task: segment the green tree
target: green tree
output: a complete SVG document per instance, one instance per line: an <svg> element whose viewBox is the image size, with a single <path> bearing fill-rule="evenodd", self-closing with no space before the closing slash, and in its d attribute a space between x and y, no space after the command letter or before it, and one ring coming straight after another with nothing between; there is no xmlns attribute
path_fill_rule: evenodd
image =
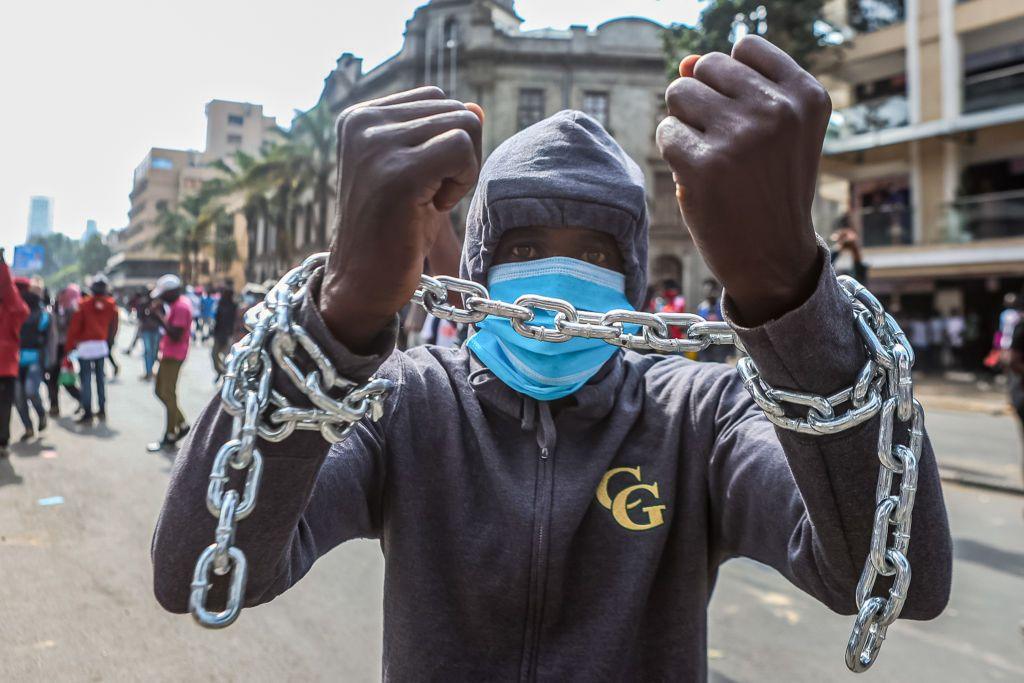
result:
<svg viewBox="0 0 1024 683"><path fill-rule="evenodd" d="M107 262L111 255L111 250L104 242L100 235L94 233L85 243L80 246L80 251L78 260L81 272L88 274L94 274L103 270L106 266Z"/></svg>
<svg viewBox="0 0 1024 683"><path fill-rule="evenodd" d="M331 188L330 179L334 170L337 146L337 139L334 118L326 102L321 102L308 111L297 115L293 125L293 134L290 141L298 158L299 185L310 192L315 210L315 239L322 244L326 242L328 236L327 215Z"/></svg>
<svg viewBox="0 0 1024 683"><path fill-rule="evenodd" d="M823 17L824 0L711 0L702 11L697 26L693 27L675 23L665 31L665 47L670 77L678 77L678 62L688 54L704 54L714 51L729 53L732 46L733 30L737 15L742 14L752 32L756 32L756 22L748 18L762 5L766 10L766 30L762 35L788 53L804 68L809 68L823 46L830 44L833 31Z"/></svg>
<svg viewBox="0 0 1024 683"><path fill-rule="evenodd" d="M43 267L39 274L45 281L55 273L78 262L80 245L77 241L62 233L57 232L42 236L34 236L28 240L30 244L38 245L44 247L44 258Z"/></svg>
<svg viewBox="0 0 1024 683"><path fill-rule="evenodd" d="M204 248L213 242L215 226L225 218L223 208L217 199L221 190L220 185L204 183L198 192L184 197L174 209L163 207L157 217L159 228L155 241L158 246L179 257L183 280L194 284L201 273L202 256Z"/></svg>

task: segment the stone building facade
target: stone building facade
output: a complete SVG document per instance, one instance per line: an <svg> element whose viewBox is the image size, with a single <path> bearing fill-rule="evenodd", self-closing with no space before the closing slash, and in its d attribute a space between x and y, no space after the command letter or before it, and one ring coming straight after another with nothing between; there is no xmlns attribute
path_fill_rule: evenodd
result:
<svg viewBox="0 0 1024 683"><path fill-rule="evenodd" d="M651 227L650 269L652 285L668 278L680 282L692 306L697 303L701 282L708 274L679 215L670 171L659 155L655 142L655 127L665 114L664 91L667 84L661 25L643 18L620 18L595 27L573 26L566 30L544 29L523 31L512 0L435 0L417 9L406 25L402 50L378 66L364 73L361 58L345 52L327 77L321 99L336 114L351 104L427 84L439 85L453 98L481 103L486 113L483 135L483 154L489 154L505 139L534 122L567 108L584 110L600 121L643 169L647 180ZM283 265L256 247L250 272L258 279L275 276ZM295 246L301 255L326 248L315 241ZM468 198L455 211L455 224L462 229Z"/></svg>

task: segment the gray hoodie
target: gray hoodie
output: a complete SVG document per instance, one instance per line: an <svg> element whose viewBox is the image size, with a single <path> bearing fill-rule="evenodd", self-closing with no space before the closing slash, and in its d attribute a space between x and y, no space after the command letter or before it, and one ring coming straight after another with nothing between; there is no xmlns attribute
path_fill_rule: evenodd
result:
<svg viewBox="0 0 1024 683"><path fill-rule="evenodd" d="M836 612L855 613L854 591L870 542L877 471L877 420L827 438L775 430L751 401L733 367L620 351L560 411L510 390L463 348L394 350L396 325L381 334L371 355L355 355L332 338L317 311L318 273L296 315L344 375L359 381L373 374L395 382L379 423L361 422L346 441L329 448L315 433L297 432L282 443L259 443L265 462L259 501L253 514L239 524L236 541L251 562L245 604L267 603L300 579L318 557L350 538L378 538L385 558L383 678L390 680L549 680L612 681L703 680L706 676L706 611L720 564L739 555L766 563ZM614 233L626 258L629 294L636 301L643 289L647 224L642 178L634 165L598 125L578 112L563 112L506 141L485 163L468 222L462 272L482 282L500 232L520 224L590 227ZM767 381L781 387L827 394L852 383L866 357L823 248L817 290L800 307L756 329L733 324ZM216 521L205 508L210 462L230 434L231 418L213 397L177 458L152 548L156 598L170 611L185 612L194 560L212 538ZM952 548L934 455L927 441L922 454L910 554L914 575L903 617L927 620L939 614L949 599ZM275 385L297 403L303 399L280 376ZM223 604L222 585L211 594L210 605Z"/></svg>

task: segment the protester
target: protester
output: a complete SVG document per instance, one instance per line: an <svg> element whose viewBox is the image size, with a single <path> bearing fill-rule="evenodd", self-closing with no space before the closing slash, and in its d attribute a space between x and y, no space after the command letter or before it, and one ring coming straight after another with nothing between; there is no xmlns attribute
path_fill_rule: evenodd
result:
<svg viewBox="0 0 1024 683"><path fill-rule="evenodd" d="M51 316L44 304L41 287L33 284L26 278L16 278L15 283L22 298L28 307L30 313L21 326L18 377L15 389L15 404L25 431L20 441L27 441L33 438L37 431L44 431L47 426L47 416L39 390L44 378L44 368L50 364L50 354L55 348L53 341L55 335ZM33 424L31 417L32 410L37 414L37 425Z"/></svg>
<svg viewBox="0 0 1024 683"><path fill-rule="evenodd" d="M177 398L177 384L181 367L188 354L193 323L193 311L189 298L183 294L181 280L176 275L168 274L160 278L151 294L152 300L151 309L158 320L164 332L159 344L159 363L155 385L156 396L164 404L166 412L165 429L160 441L148 443L147 450L154 452L173 446L188 433L190 428L179 406ZM162 308L167 305L166 315Z"/></svg>
<svg viewBox="0 0 1024 683"><path fill-rule="evenodd" d="M949 366L949 360L946 351L947 347L946 328L943 317L935 309L931 309L926 317L929 336L928 350L931 356L930 367L936 371L943 371Z"/></svg>
<svg viewBox="0 0 1024 683"><path fill-rule="evenodd" d="M965 319L959 308L952 308L950 312L943 320L945 331L945 336L949 349L949 354L951 362L951 366L955 369L960 370L964 368L964 356L963 352L965 340Z"/></svg>
<svg viewBox="0 0 1024 683"><path fill-rule="evenodd" d="M97 276L91 284L92 295L81 299L78 309L72 317L67 336L67 348L75 350L79 364L81 383L80 397L83 413L76 422L90 425L94 419L106 420L106 381L103 362L110 356L110 340L116 335L119 319L116 302L108 293L108 282L103 276ZM93 412L93 388L94 380L97 400L97 412Z"/></svg>
<svg viewBox="0 0 1024 683"><path fill-rule="evenodd" d="M199 328L196 335L200 334L203 341L210 339L215 321L215 314L218 303L218 299L214 297L214 293L209 287L203 289L200 294L199 303Z"/></svg>
<svg viewBox="0 0 1024 683"><path fill-rule="evenodd" d="M53 365L48 370L48 378L47 383L50 406L50 415L57 418L60 414L59 392L61 387L74 398L77 404L81 405L81 396L73 376L69 376L66 370L67 351L67 335L73 315L78 309L81 298L81 292L77 284L70 284L59 292L53 311L53 315L57 336L57 346Z"/></svg>
<svg viewBox="0 0 1024 683"><path fill-rule="evenodd" d="M703 283L702 293L703 298L695 313L706 320L716 322L723 320L721 305L719 298L721 287L715 279L706 279ZM712 345L698 353L698 360L705 362L724 362L729 358L730 348L723 345Z"/></svg>
<svg viewBox="0 0 1024 683"><path fill-rule="evenodd" d="M9 454L11 412L15 402L15 393L19 375L20 331L25 320L29 315L29 309L16 287L9 267L7 263L5 250L0 247L0 458L6 458Z"/></svg>
<svg viewBox="0 0 1024 683"><path fill-rule="evenodd" d="M212 355L214 368L218 378L224 373L225 369L224 361L236 334L239 324L239 307L235 300L233 286L229 283L222 288L216 307L212 324L212 332L213 342Z"/></svg>
<svg viewBox="0 0 1024 683"><path fill-rule="evenodd" d="M158 347L162 333L160 320L153 309L153 302L148 291L140 295L137 306L137 337L142 339L143 347L143 373L139 378L144 381L150 381L153 377L153 369L157 359Z"/></svg>
<svg viewBox="0 0 1024 683"><path fill-rule="evenodd" d="M192 316L192 322L190 326L190 335L193 340L197 339L201 321L200 317L201 313L201 301L199 295L196 290L192 285L188 285L183 294L186 298L191 308Z"/></svg>
<svg viewBox="0 0 1024 683"><path fill-rule="evenodd" d="M1024 435L1024 325L1016 324L1011 336L1011 341L1007 348L1009 356L1007 365L1009 372L1009 391L1010 401L1018 418L1022 430L1020 434ZM1024 316L1024 299L1013 298L1012 304L1018 307L1018 319ZM1022 455L1022 476L1024 476L1024 455Z"/></svg>
<svg viewBox="0 0 1024 683"><path fill-rule="evenodd" d="M910 342L915 354L915 370L926 372L934 370L932 365L933 361L931 350L931 337L928 322L925 316L918 314L911 317L905 330L909 334Z"/></svg>
<svg viewBox="0 0 1024 683"><path fill-rule="evenodd" d="M840 275L849 275L867 287L868 267L863 261L858 233L850 227L849 215L845 215L837 222L837 228L829 238L833 245L830 251L830 256L835 272Z"/></svg>
<svg viewBox="0 0 1024 683"><path fill-rule="evenodd" d="M296 429L280 442L258 439L262 475L259 499L227 543L247 556L244 605L271 601L305 575L317 558L349 538L382 538L386 565L384 671L394 680L705 680L707 673L707 610L719 565L738 555L760 560L836 611L854 614L860 565L870 553L878 473L878 429L856 428L819 439L772 427L730 366L627 351L595 338L550 343L518 334L507 319L486 317L465 345L448 350L427 346L396 352L397 313L417 288L436 213L449 210L475 185L467 217L461 276L487 286L492 298L509 304L525 294L563 299L584 310L602 312L640 307L645 290L649 222L643 173L599 123L582 112L562 111L519 132L494 149L479 172L481 128L478 118L435 88L422 88L349 109L338 121L337 222L328 265L313 272L293 313L341 377L360 383L372 374L394 382L379 422L362 421L333 447L317 432ZM728 294L722 310L769 385L826 396L854 385L867 358L850 306L812 229L811 204L830 107L824 89L782 52L757 36L745 36L730 56L712 54L667 90L668 115L659 128L659 144L676 177L685 223ZM211 467L223 463L237 418L214 396L178 457L152 545L156 596L164 607L182 613L197 596L207 609L221 610L230 577L194 572L196 558L210 546L219 520L210 514ZM921 436L914 515L914 577L901 616L934 619L949 600L952 549L936 464L927 436ZM270 357L277 388L298 411L315 407ZM299 348L292 358L313 373L316 367ZM235 508L224 495L221 520ZM227 572L241 571L233 554ZM198 581L216 581L209 594Z"/></svg>

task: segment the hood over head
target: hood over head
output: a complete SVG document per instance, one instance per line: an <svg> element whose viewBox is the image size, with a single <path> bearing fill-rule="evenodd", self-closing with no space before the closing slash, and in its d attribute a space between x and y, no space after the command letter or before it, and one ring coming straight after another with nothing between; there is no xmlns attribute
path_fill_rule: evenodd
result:
<svg viewBox="0 0 1024 683"><path fill-rule="evenodd" d="M555 229L562 227L587 228L607 233L615 238L623 257L627 297L636 308L641 307L645 295L647 275L648 218L643 172L599 123L582 111L564 110L523 130L502 143L483 164L476 190L469 209L460 268L461 276L486 285L488 271L501 235L509 229L534 226Z"/></svg>

